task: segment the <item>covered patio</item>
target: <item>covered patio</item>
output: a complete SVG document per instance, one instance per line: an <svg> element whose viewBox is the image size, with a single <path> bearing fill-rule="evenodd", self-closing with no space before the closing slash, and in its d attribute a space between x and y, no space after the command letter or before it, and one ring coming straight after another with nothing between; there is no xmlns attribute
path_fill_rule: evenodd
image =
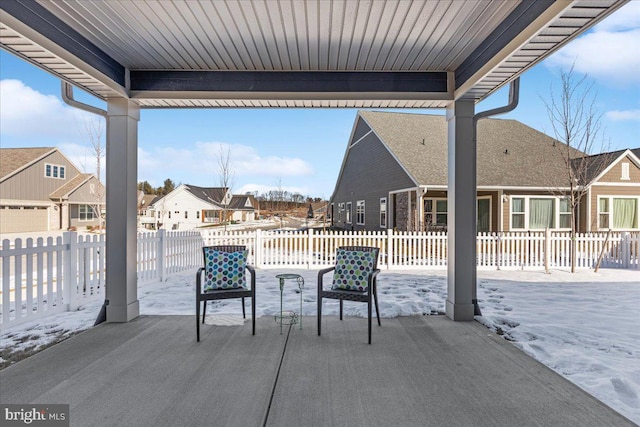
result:
<svg viewBox="0 0 640 427"><path fill-rule="evenodd" d="M447 110L448 134L448 296L445 314L452 320L470 321L478 311L476 293L476 124L480 119L516 108L518 76L626 3L627 0L516 1L394 0L353 2L316 0L284 1L191 1L113 0L107 2L18 0L0 2L0 47L61 78L65 102L105 117L107 177L106 321L127 322L139 316L136 271L138 121L143 108L438 108ZM509 105L476 114L475 104L512 82ZM79 103L73 96L74 85L107 103L107 110Z"/></svg>
<svg viewBox="0 0 640 427"><path fill-rule="evenodd" d="M201 343L195 343L194 316L142 316L126 324L104 323L2 371L2 403L69 403L71 426L286 426L294 425L313 426L534 426L630 426L634 424L476 322L450 322L443 316L418 316L384 319L382 327L375 326L373 346L367 344L365 319L325 317L322 337L316 335L315 319L305 317L302 330L295 325L282 334L270 315L258 319L256 336L252 336L250 321L241 326L204 326Z"/></svg>
<svg viewBox="0 0 640 427"><path fill-rule="evenodd" d="M476 122L489 114L475 113L475 104L516 80L522 73L623 5L627 0L441 1L189 1L113 0L106 2L13 0L0 2L0 47L61 78L64 83L86 91L108 104L104 111L77 103L69 86L64 89L67 102L105 116L107 123L106 322L2 371L2 403L69 403L72 426L131 425L232 426L353 425L464 425L485 426L540 425L623 426L632 423L481 326L473 321L476 296ZM256 337L251 335L249 326L208 327L199 343L195 343L194 316L140 317L136 271L137 152L140 109L150 108L442 108L448 112L448 278L446 316L395 318L375 329L373 345L366 345L366 323L359 319L326 318L322 338L309 326L280 335L271 318L259 318Z"/></svg>

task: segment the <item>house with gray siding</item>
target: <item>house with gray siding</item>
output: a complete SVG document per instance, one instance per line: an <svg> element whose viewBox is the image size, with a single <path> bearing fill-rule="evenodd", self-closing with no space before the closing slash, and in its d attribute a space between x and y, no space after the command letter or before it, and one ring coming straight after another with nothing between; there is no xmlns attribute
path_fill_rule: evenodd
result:
<svg viewBox="0 0 640 427"><path fill-rule="evenodd" d="M104 209L105 199L105 188L95 175L82 173L73 163L56 148L48 147L36 148L0 148L0 233L66 230L74 227L79 229L99 225L100 221L99 216Z"/></svg>
<svg viewBox="0 0 640 427"><path fill-rule="evenodd" d="M606 214L614 222L613 204L618 210L631 212L625 220L618 219L616 229L638 230L637 214L640 195L640 164L637 149L589 157L518 121L505 119L485 119L478 122L477 140L477 228L479 232L540 230L548 227L555 230L571 230L569 205L565 196L570 190L563 155L567 153L574 159L594 157L606 161L607 165L595 168L599 173L584 184L590 189L579 208L576 218L578 230L585 231L604 229ZM349 230L381 230L390 228L402 231L426 230L441 231L447 228L447 123L444 116L438 115L358 111L329 207L328 214L334 227Z"/></svg>

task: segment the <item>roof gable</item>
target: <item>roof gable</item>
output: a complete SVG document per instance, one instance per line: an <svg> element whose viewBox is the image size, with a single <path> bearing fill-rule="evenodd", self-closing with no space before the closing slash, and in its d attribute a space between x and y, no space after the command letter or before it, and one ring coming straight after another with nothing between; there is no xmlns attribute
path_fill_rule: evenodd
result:
<svg viewBox="0 0 640 427"><path fill-rule="evenodd" d="M57 151L57 148L51 147L38 147L34 148L0 148L0 181L3 181L8 178L25 169L32 164L55 151Z"/></svg>
<svg viewBox="0 0 640 427"><path fill-rule="evenodd" d="M565 180L565 168L563 159L558 150L567 150L567 146L538 131L515 120L501 119L485 119L478 122L477 138L478 186L549 187ZM448 130L445 116L437 115L361 111L360 114L406 170L420 185L447 186L448 144ZM575 157L581 155L579 151L573 149Z"/></svg>
<svg viewBox="0 0 640 427"><path fill-rule="evenodd" d="M91 174L79 174L70 180L50 194L50 198L55 200L60 199L65 199L69 197L69 195L79 188L92 178L95 176Z"/></svg>

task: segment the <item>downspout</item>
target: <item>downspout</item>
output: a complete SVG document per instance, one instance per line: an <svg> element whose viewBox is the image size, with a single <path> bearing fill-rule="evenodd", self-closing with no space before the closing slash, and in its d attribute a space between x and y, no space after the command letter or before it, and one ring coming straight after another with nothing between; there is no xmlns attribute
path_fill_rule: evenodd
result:
<svg viewBox="0 0 640 427"><path fill-rule="evenodd" d="M61 83L61 96L64 102L70 106L84 111L104 117L108 124L108 115L107 111L101 109L78 101L74 99L73 90L73 86L64 80ZM105 298L104 302L94 323L95 326L106 321L106 307L110 302ZM107 125L106 128L106 132L108 133L109 126Z"/></svg>
<svg viewBox="0 0 640 427"><path fill-rule="evenodd" d="M513 111L517 107L519 100L519 77L518 77L510 83L509 96L509 102L507 105L478 113L473 117L474 144L477 148L477 125L479 120L506 113ZM476 283L473 290L473 297L472 302L474 306L474 315L480 316L482 315L477 298L477 283Z"/></svg>

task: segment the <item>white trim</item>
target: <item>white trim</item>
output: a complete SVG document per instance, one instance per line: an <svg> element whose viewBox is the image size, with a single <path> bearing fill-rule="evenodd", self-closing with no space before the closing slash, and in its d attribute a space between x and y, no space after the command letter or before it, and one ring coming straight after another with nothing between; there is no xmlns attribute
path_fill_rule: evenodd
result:
<svg viewBox="0 0 640 427"><path fill-rule="evenodd" d="M415 191L421 187L410 187L412 188L407 188L396 190L389 191L389 194L405 193L413 191Z"/></svg>
<svg viewBox="0 0 640 427"><path fill-rule="evenodd" d="M387 197L381 197L379 200L379 227L382 228L387 228L388 220L388 210L389 212L388 206L388 202ZM381 220L382 212L382 202L384 200L385 211L384 209L385 216L385 221L383 225Z"/></svg>
<svg viewBox="0 0 640 427"><path fill-rule="evenodd" d="M366 215L366 205L365 200L357 200L356 203L356 225L365 225ZM360 214L359 209L361 204L362 208L362 213L361 211L362 217L362 221L359 221L359 216Z"/></svg>
<svg viewBox="0 0 640 427"><path fill-rule="evenodd" d="M350 149L356 145L373 132L374 131L370 128L369 132L366 133L361 137L357 140L351 144L350 144L348 148Z"/></svg>
<svg viewBox="0 0 640 427"><path fill-rule="evenodd" d="M349 202L345 202L345 224L353 224L352 209L352 205L353 205L351 201L347 201Z"/></svg>
<svg viewBox="0 0 640 427"><path fill-rule="evenodd" d="M598 182L593 184L592 183L591 187L596 187L600 186L607 187L615 186L628 187L640 187L640 183L628 182Z"/></svg>
<svg viewBox="0 0 640 427"><path fill-rule="evenodd" d="M571 228L559 228L560 220L560 200L566 198L566 197L554 195L527 195L511 194L508 201L509 205L508 213L509 217L509 231L538 231L545 230L542 228L531 228L528 226L529 222L529 215L530 207L529 200L533 198L554 199L554 227L550 230L557 231L570 231ZM513 217L514 213L512 209L512 203L513 199L525 199L524 212L524 228L513 228ZM521 212L514 214L522 214Z"/></svg>
<svg viewBox="0 0 640 427"><path fill-rule="evenodd" d="M637 217L640 216L640 196L607 195L598 195L596 202L596 213L597 217L596 228L597 231L601 231L610 229L614 231L636 230L640 230L640 218ZM637 218L636 219L637 223L635 228L613 228L613 199L629 199L637 201L636 208L638 210L636 213ZM600 227L600 205L599 203L600 199L608 199L609 212L607 213L609 217L608 221L609 227L604 228Z"/></svg>
<svg viewBox="0 0 640 427"><path fill-rule="evenodd" d="M630 166L629 162L621 162L621 180L629 181L630 179Z"/></svg>

